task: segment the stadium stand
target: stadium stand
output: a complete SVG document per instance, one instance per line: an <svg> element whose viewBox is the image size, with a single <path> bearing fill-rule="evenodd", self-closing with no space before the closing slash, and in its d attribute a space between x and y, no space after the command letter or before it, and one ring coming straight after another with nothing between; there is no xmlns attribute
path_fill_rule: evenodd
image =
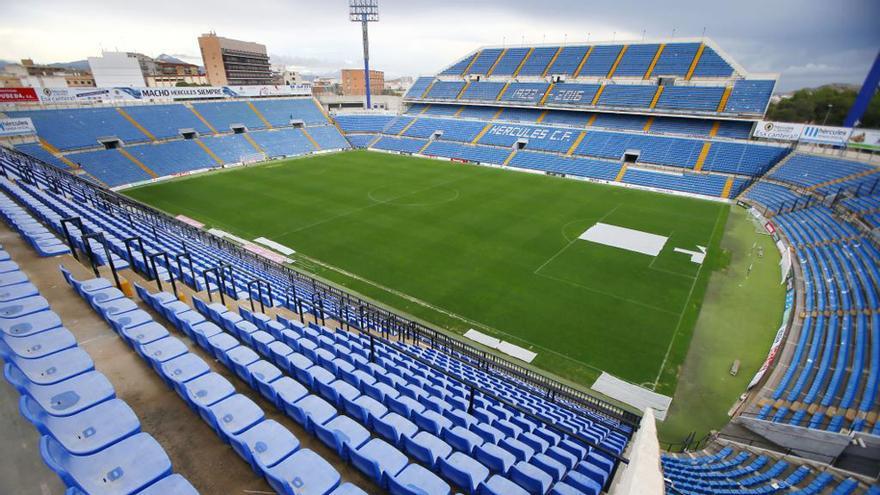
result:
<svg viewBox="0 0 880 495"><path fill-rule="evenodd" d="M681 495L714 493L734 494L779 493L792 493L816 495L823 493L843 495L861 492L871 494L880 493L876 487L866 489L857 479L845 478L788 460L782 460L763 453L755 453L726 446L716 451L707 451L686 455L663 455L662 462L668 492Z"/></svg>
<svg viewBox="0 0 880 495"><path fill-rule="evenodd" d="M394 116L390 115L360 115L356 114L344 115L336 115L334 119L344 133L381 133L394 120Z"/></svg>
<svg viewBox="0 0 880 495"><path fill-rule="evenodd" d="M124 112L142 126L156 138L161 139L180 137L182 130L192 130L200 134L211 134L212 132L190 109L183 105L177 104L169 104L165 105L148 105L124 107Z"/></svg>
<svg viewBox="0 0 880 495"><path fill-rule="evenodd" d="M5 299L0 308L4 321L15 321L14 325L4 324L0 338L0 355L5 363L4 376L20 395L21 414L41 433L40 452L46 465L59 476L72 493L102 494L138 492L151 489L168 490L184 495L197 493L190 483L179 474L172 474L171 461L162 446L147 432L142 431L140 420L126 402L116 397L114 387L103 373L96 371L91 357L78 343L75 336L64 327L59 315L52 310L49 303L13 261L6 261L10 268L3 273ZM105 311L113 305L114 289L104 280L84 286ZM5 215L9 208L19 207L4 194L0 194L0 205ZM3 178L0 186L7 193L16 187ZM0 249L0 253L8 260L9 254ZM50 210L44 209L42 213L51 215Z"/></svg>
<svg viewBox="0 0 880 495"><path fill-rule="evenodd" d="M70 160L78 164L81 168L111 187L150 180L152 176L117 150L101 150L78 153L69 156Z"/></svg>
<svg viewBox="0 0 880 495"><path fill-rule="evenodd" d="M352 485L340 485L339 463L347 463L393 493L409 493L414 485L429 493L598 493L606 491L633 432L632 425L603 407L554 400L536 384L488 366L456 348L406 342L402 329L364 317L341 296L242 255L168 220L157 237L149 216L132 221L113 214L118 205L96 206L93 187L59 171L77 167L111 188L238 162L256 153L274 157L359 148L443 158L750 203L763 213L794 256L796 278L804 286L792 351L744 414L758 421L840 435L880 435L880 325L878 295L880 254L867 231L880 225L879 173L873 164L749 141L753 120L763 115L776 81L750 78L706 43L676 42L495 48L482 48L432 77L419 77L406 94L406 114L340 113L331 121L312 98L264 99L123 107L7 112L10 116L34 116L41 143L16 144L15 148L49 165L24 165L34 175L21 177L21 157L1 151L0 162L16 182L0 179L0 189L16 200L0 198L0 214L44 256L66 253L59 219L76 215L84 220L83 232L101 232L107 237L111 260L95 249L99 264L151 272L139 256L128 256L123 239L141 236L148 252L191 255L191 266L156 266L160 280L176 280L193 290L226 295L230 301L254 299L249 280L267 280L275 292L257 297L273 311L221 306L197 297L181 303L174 294L137 287L138 298L164 318L152 322L164 332L152 348L118 328L97 295L78 290L80 282L67 275L67 280L227 443L279 492L295 493L283 474L294 468L315 479L321 493L362 493ZM699 454L662 456L663 471L669 493L863 493L867 488L857 480L824 472L798 459L714 444ZM302 448L294 434L265 419L265 412L229 383L206 372L177 383L153 349L175 353L187 337L242 380L238 385L258 393L336 454L326 458ZM200 402L187 387L190 380L221 394L214 403ZM256 442L279 443L278 462L267 462ZM244 418L238 431L218 420L228 412ZM200 359L184 352L171 358L201 370ZM103 149L102 139L114 137L122 141L118 149ZM119 297L115 303L131 308L135 300ZM58 180L71 187L59 195ZM85 282L109 286L106 279ZM48 228L31 229L38 220Z"/></svg>
<svg viewBox="0 0 880 495"><path fill-rule="evenodd" d="M326 124L327 119L320 108L318 103L313 98L283 98L281 99L256 99L251 102L254 108L274 127L282 127L290 125L295 121L302 121L306 126Z"/></svg>
<svg viewBox="0 0 880 495"><path fill-rule="evenodd" d="M497 99L501 91L505 87L505 83L497 82L490 82L476 81L466 84L465 89L457 99L464 100L493 101Z"/></svg>
<svg viewBox="0 0 880 495"><path fill-rule="evenodd" d="M698 53L699 59L694 71L693 77L704 78L727 78L734 74L734 70L732 66L719 55L712 47L704 45L702 51Z"/></svg>
<svg viewBox="0 0 880 495"><path fill-rule="evenodd" d="M234 125L244 126L248 129L256 130L267 127L266 125L247 103L242 101L231 101L227 102L215 102L193 103L192 107L211 124L211 126L219 132L230 132Z"/></svg>
<svg viewBox="0 0 880 495"><path fill-rule="evenodd" d="M331 125L321 125L301 130L306 133L317 143L319 149L326 150L349 149L350 145L340 133L336 127Z"/></svg>
<svg viewBox="0 0 880 495"><path fill-rule="evenodd" d="M253 155L256 151L250 143L245 138L243 134L229 134L227 135L220 135L202 139L201 140L209 149L225 163L240 163L245 156Z"/></svg>
<svg viewBox="0 0 880 495"><path fill-rule="evenodd" d="M149 141L149 137L123 117L115 108L78 108L77 109L16 111L4 112L10 117L27 117L31 119L40 137L59 150L69 150L95 147L100 144L99 139L106 138L117 138L126 143L136 143Z"/></svg>
<svg viewBox="0 0 880 495"><path fill-rule="evenodd" d="M360 149L366 149L376 140L378 136L377 134L346 134L346 138L349 142L353 148Z"/></svg>
<svg viewBox="0 0 880 495"><path fill-rule="evenodd" d="M405 97L412 98L417 98L422 96L428 88L433 81L433 77L419 77L415 82L408 90Z"/></svg>
<svg viewBox="0 0 880 495"><path fill-rule="evenodd" d="M17 144L15 148L63 170L78 167L103 183L113 187L240 162L247 157L262 154L268 157L295 156L321 150L348 149L350 145L311 98L274 98L271 104L261 100L205 103L143 105L114 108L74 108L62 110L36 110L20 113L33 117L35 123L40 122L39 136L47 144L33 143ZM372 116L358 124L376 132L383 130L379 122L390 124L394 117L386 116L376 119ZM239 124L251 131L246 134L230 134L232 127ZM120 139L113 149L105 149L101 141ZM63 154L60 158L53 153L60 150Z"/></svg>
<svg viewBox="0 0 880 495"><path fill-rule="evenodd" d="M285 129L279 129L249 133L252 138L269 157L295 156L305 154L314 151L315 149L311 142L306 138L301 129L293 128L294 129L287 128Z"/></svg>
<svg viewBox="0 0 880 495"><path fill-rule="evenodd" d="M823 188L827 191L846 187L848 179L867 177L876 173L877 168L860 162L832 157L819 156L806 153L794 153L781 167L770 174L768 178L793 185L801 188L810 189Z"/></svg>
<svg viewBox="0 0 880 495"><path fill-rule="evenodd" d="M16 144L15 148L46 163L57 167L61 169L69 169L70 167L65 163L49 152L42 146L38 143L25 143L21 144Z"/></svg>
<svg viewBox="0 0 880 495"><path fill-rule="evenodd" d="M599 493L612 477L619 454L623 452L632 429L603 410L552 402L531 387L479 365L450 349L381 338L382 333L399 331L375 327L376 319L365 320L340 299L315 302L315 282L297 281L192 235L183 225L163 224L161 237L147 235L155 225L122 220L113 213L78 199L79 194L93 194L88 184L63 175L54 179L73 182L63 188L73 196L44 189L46 168L32 171L36 184L3 182L30 211L51 210L50 225L58 231L60 218L78 215L87 231L104 233L111 250L124 257L118 239L140 234L147 248L176 254L184 240L194 268L165 265L166 274L198 290L204 288L193 269L206 270L223 260L237 277L222 280L205 272L205 280L232 300L250 292L245 281L259 276L276 287L275 296L259 296L270 307L304 308L315 317L307 326L293 317L276 318L239 306L237 311L193 297L193 308L168 292L153 293L136 286L138 296L162 317L165 323L138 316L138 320L155 334L147 343L129 322L128 315L143 314L135 302L114 289L84 290L84 285L110 288L110 281L98 278L84 283L65 273L65 278L200 416L280 493L294 493L290 473L297 473L318 494L338 489L339 475L329 462L308 449L297 450L298 439L266 418L264 411L187 350L182 338L189 338L228 367L243 384L258 392L313 435L382 487L416 486L431 493L448 493L453 485L468 493L516 493L520 490L564 493L572 486L584 493ZM335 317L341 324L335 330L316 322ZM148 273L135 252L132 267ZM344 331L342 321L360 330ZM0 159L7 166L5 152Z"/></svg>
<svg viewBox="0 0 880 495"><path fill-rule="evenodd" d="M615 44L519 47L515 48L484 48L460 60L433 78L421 77L404 98L410 103L459 99L466 101L506 101L539 106L574 106L584 108L631 108L646 112L729 114L759 116L763 114L775 85L774 79L749 79L749 75L736 70L709 42L672 41L665 43L646 42ZM519 81L519 77L550 78L545 82ZM492 80L474 80L476 76L488 77ZM601 78L604 82L596 83L594 78ZM593 78L585 83L581 78ZM635 86L634 79L643 83Z"/></svg>

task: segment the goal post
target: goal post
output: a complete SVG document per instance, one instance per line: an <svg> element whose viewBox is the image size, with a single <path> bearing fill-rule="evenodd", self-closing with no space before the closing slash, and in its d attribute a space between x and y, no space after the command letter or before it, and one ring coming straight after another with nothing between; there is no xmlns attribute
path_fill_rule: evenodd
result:
<svg viewBox="0 0 880 495"><path fill-rule="evenodd" d="M267 155L263 152L255 152L253 153L242 154L240 157L240 162L245 165L262 162L267 160Z"/></svg>

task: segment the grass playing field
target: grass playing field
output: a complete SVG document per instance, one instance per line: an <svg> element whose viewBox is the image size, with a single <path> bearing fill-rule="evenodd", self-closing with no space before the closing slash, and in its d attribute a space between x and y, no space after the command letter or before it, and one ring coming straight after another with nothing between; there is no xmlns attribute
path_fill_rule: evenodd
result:
<svg viewBox="0 0 880 495"><path fill-rule="evenodd" d="M710 273L721 260L719 245L730 208L719 203L488 168L370 152L350 152L274 163L269 165L208 174L132 189L125 194L173 214L183 214L245 238L266 237L297 250L295 266L455 333L474 328L538 352L534 365L587 386L603 370L670 395L689 343ZM597 221L670 237L661 253L655 257L577 239ZM701 266L673 248L696 251L698 245L708 247L708 256Z"/></svg>

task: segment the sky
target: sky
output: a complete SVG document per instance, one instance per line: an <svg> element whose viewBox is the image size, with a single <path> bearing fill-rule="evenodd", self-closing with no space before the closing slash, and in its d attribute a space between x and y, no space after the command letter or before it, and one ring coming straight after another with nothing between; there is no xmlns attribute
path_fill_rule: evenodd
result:
<svg viewBox="0 0 880 495"><path fill-rule="evenodd" d="M605 40L631 40L709 36L750 73L780 73L779 92L835 82L861 84L880 47L880 0L769 0L699 1L671 0L655 1L611 0L596 2L569 0L540 0L466 1L380 0L380 22L370 25L371 67L386 72L386 78L433 74L482 45L578 42ZM103 50L137 51L154 56L164 53L201 65L197 37L208 30L227 37L265 43L273 64L282 64L309 74L334 74L341 68L362 68L361 27L348 21L348 2L343 0L255 0L232 2L221 0L154 0L147 2L92 0L0 0L4 15L0 21L0 60L34 59L38 63L65 62L97 55Z"/></svg>

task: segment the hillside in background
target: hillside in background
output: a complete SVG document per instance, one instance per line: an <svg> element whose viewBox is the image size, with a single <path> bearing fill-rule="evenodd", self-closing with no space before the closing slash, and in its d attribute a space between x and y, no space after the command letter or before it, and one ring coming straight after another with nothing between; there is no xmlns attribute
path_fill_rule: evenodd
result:
<svg viewBox="0 0 880 495"><path fill-rule="evenodd" d="M847 85L836 85L832 84L814 88L807 88L796 91L789 96L770 104L767 113L767 120L802 123L823 124L834 126L842 125L844 118L855 100L858 89ZM861 127L870 128L880 128L880 97L876 93L869 106L868 110L862 118Z"/></svg>

